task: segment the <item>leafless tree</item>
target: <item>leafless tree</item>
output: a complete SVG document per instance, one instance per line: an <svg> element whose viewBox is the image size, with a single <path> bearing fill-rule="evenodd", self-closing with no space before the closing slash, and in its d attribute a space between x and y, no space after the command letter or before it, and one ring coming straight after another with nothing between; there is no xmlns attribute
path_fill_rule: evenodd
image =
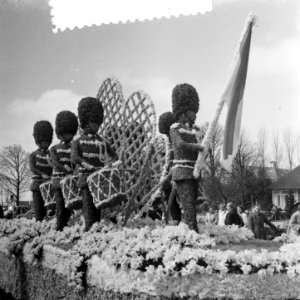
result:
<svg viewBox="0 0 300 300"><path fill-rule="evenodd" d="M223 128L219 125L218 125L215 133L212 138L209 149L208 155L206 161L206 166L205 170L207 175L211 177L220 176L222 175L220 173L222 168L220 164L221 149L223 142ZM201 130L203 134L204 135L208 128L209 124L207 121L201 128Z"/></svg>
<svg viewBox="0 0 300 300"><path fill-rule="evenodd" d="M257 161L257 157L254 144L251 142L245 130L242 130L240 138L240 141L234 162L235 168L239 170L240 172L244 169L248 169L251 166L255 165Z"/></svg>
<svg viewBox="0 0 300 300"><path fill-rule="evenodd" d="M300 135L299 133L295 139L295 145L296 143L295 149L295 153L296 151L295 155L296 165L299 166L300 164Z"/></svg>
<svg viewBox="0 0 300 300"><path fill-rule="evenodd" d="M266 160L268 159L267 148L267 133L265 128L261 128L258 133L257 153L257 158L258 162L263 169L265 168L266 164Z"/></svg>
<svg viewBox="0 0 300 300"><path fill-rule="evenodd" d="M292 170L294 165L294 159L295 147L295 143L292 131L290 128L286 128L284 132L283 133L283 139L285 152L285 156L288 163L289 169Z"/></svg>
<svg viewBox="0 0 300 300"><path fill-rule="evenodd" d="M283 151L282 144L280 138L279 132L277 131L273 131L272 138L271 150L272 152L272 161L274 161L275 162L277 167L280 168L282 164L283 156Z"/></svg>
<svg viewBox="0 0 300 300"><path fill-rule="evenodd" d="M253 166L255 166L257 161L257 155L254 143L252 143L245 130L242 130L240 138L240 141L236 155L234 159L233 164L232 172L231 176L234 183L238 188L237 195L240 199L240 202L242 206L246 205L248 195L248 187L250 184L249 182L251 181L254 174L253 171Z"/></svg>
<svg viewBox="0 0 300 300"><path fill-rule="evenodd" d="M16 205L19 205L20 198L20 194L28 189L29 182L30 178L29 165L28 161L29 155L20 145L10 145L0 150L0 173L1 183L4 189L14 196L16 200Z"/></svg>

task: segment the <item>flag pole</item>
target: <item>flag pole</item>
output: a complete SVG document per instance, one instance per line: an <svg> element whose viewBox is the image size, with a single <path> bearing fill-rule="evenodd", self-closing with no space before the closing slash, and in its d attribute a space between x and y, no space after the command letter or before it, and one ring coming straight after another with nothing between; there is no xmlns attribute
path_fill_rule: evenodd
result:
<svg viewBox="0 0 300 300"><path fill-rule="evenodd" d="M199 178L201 170L205 167L205 161L208 151L210 143L216 131L218 122L220 116L226 100L225 94L227 89L228 83L230 82L236 61L237 61L240 48L243 41L246 35L249 26L255 25L256 20L256 16L251 12L248 16L239 42L235 52L233 60L229 69L226 81L220 97L214 117L207 130L202 142L204 149L202 152L199 152L197 160L195 164L193 174L195 179Z"/></svg>

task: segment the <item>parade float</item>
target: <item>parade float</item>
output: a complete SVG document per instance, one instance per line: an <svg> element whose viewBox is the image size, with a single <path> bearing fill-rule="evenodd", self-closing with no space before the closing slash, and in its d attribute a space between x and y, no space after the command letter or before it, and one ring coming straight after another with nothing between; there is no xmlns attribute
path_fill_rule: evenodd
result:
<svg viewBox="0 0 300 300"><path fill-rule="evenodd" d="M78 178L76 174L68 175L59 182L68 208L76 211L61 232L55 229L55 219L39 221L22 218L13 220L0 220L0 289L13 299L293 299L300 296L300 238L280 240L276 242L254 240L252 232L245 228L218 226L201 224L193 231L183 222L178 225L170 220L170 204L165 202L163 187L170 174L170 139L156 135L156 115L152 101L148 95L140 91L134 93L125 101L120 83L116 79L108 78L100 87L97 97L103 106L105 118L99 129L99 134L107 139L117 153L121 163L115 164L107 161L107 166L90 174L87 181L95 206L101 209L101 221L95 223L87 232L80 211L82 203L77 184ZM193 173L196 180L204 164L205 155L224 103L228 100L228 85L222 94L215 117L202 142L204 150L198 157ZM54 206L55 200L50 180L39 185L46 207ZM146 217L156 201L165 217L157 221ZM250 44L249 35L253 21L251 17L247 22L239 47L245 47L244 38L248 35L248 48ZM184 135L196 135L195 131L179 127L175 124L173 129ZM237 68L230 72L239 78L244 76ZM241 59L235 55L235 62ZM229 79L229 86L234 86Z"/></svg>

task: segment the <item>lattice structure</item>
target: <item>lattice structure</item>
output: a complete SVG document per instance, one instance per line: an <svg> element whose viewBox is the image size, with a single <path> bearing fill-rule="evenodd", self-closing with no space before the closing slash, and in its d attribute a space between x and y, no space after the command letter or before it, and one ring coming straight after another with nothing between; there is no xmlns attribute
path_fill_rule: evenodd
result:
<svg viewBox="0 0 300 300"><path fill-rule="evenodd" d="M156 116L154 106L149 96L141 91L139 91L132 94L125 102L124 115L124 127L126 130L126 135L124 139L124 149L123 162L125 170L124 174L123 174L124 188L129 198L135 198L135 200L140 201L142 197L141 191L145 192L145 184L139 185L145 177L144 175L147 169L146 164L149 164L148 160L151 156L147 157L150 150L146 147L150 147L154 140L156 131Z"/></svg>
<svg viewBox="0 0 300 300"><path fill-rule="evenodd" d="M123 125L124 127L124 113L123 115L125 101L123 97L122 88L120 84L116 79L112 78L107 78L102 84L98 92L97 97L101 102L103 106L104 112L104 120L100 127L99 132L100 136L104 137L110 144L119 155L121 151L122 147L122 142L124 134Z"/></svg>
<svg viewBox="0 0 300 300"><path fill-rule="evenodd" d="M156 137L153 144L151 144L151 151L149 160L143 174L143 180L141 180L140 191L141 201L141 205L148 201L155 192L159 184L163 170L165 159L165 150L163 142L160 137Z"/></svg>
<svg viewBox="0 0 300 300"><path fill-rule="evenodd" d="M145 192L139 205L138 214L134 217L138 218L140 217L151 208L153 201L159 197L161 197L161 190L162 186L161 185L166 177L167 177L169 172L170 172L169 167L170 161L165 160L170 154L170 146L167 142L162 136L157 136L153 144L152 149L151 158L149 162L149 168L151 171L150 175L151 180L151 184L149 184L150 189L145 189Z"/></svg>
<svg viewBox="0 0 300 300"><path fill-rule="evenodd" d="M40 185L40 189L45 205L45 206L47 209L51 209L55 208L56 205L54 191L53 187L51 183L51 181L46 181Z"/></svg>

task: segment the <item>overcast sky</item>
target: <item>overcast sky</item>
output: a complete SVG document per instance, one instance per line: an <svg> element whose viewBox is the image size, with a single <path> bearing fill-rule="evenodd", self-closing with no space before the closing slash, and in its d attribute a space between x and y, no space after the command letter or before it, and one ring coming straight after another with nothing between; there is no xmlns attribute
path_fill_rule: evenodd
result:
<svg viewBox="0 0 300 300"><path fill-rule="evenodd" d="M53 123L59 110L68 109L77 113L77 102L84 96L95 96L102 81L109 76L115 76L121 83L126 97L136 90L143 90L149 94L153 100L158 114L171 109L171 91L176 84L186 82L195 86L199 94L201 103L197 121L199 124L212 119L236 47L249 12L253 11L258 16L258 25L253 32L244 102L242 125L255 138L259 129L264 126L270 133L274 130L282 130L289 126L296 132L300 133L300 9L300 0L281 1L254 0L244 1L213 1L213 10L203 15L192 16L126 24L96 26L80 29L68 30L54 34L52 30L51 11L46 0L30 0L24 1L0 0L0 99L1 103L0 118L0 147L12 144L21 144L26 150L31 151L36 147L32 137L33 123L44 118Z"/></svg>

